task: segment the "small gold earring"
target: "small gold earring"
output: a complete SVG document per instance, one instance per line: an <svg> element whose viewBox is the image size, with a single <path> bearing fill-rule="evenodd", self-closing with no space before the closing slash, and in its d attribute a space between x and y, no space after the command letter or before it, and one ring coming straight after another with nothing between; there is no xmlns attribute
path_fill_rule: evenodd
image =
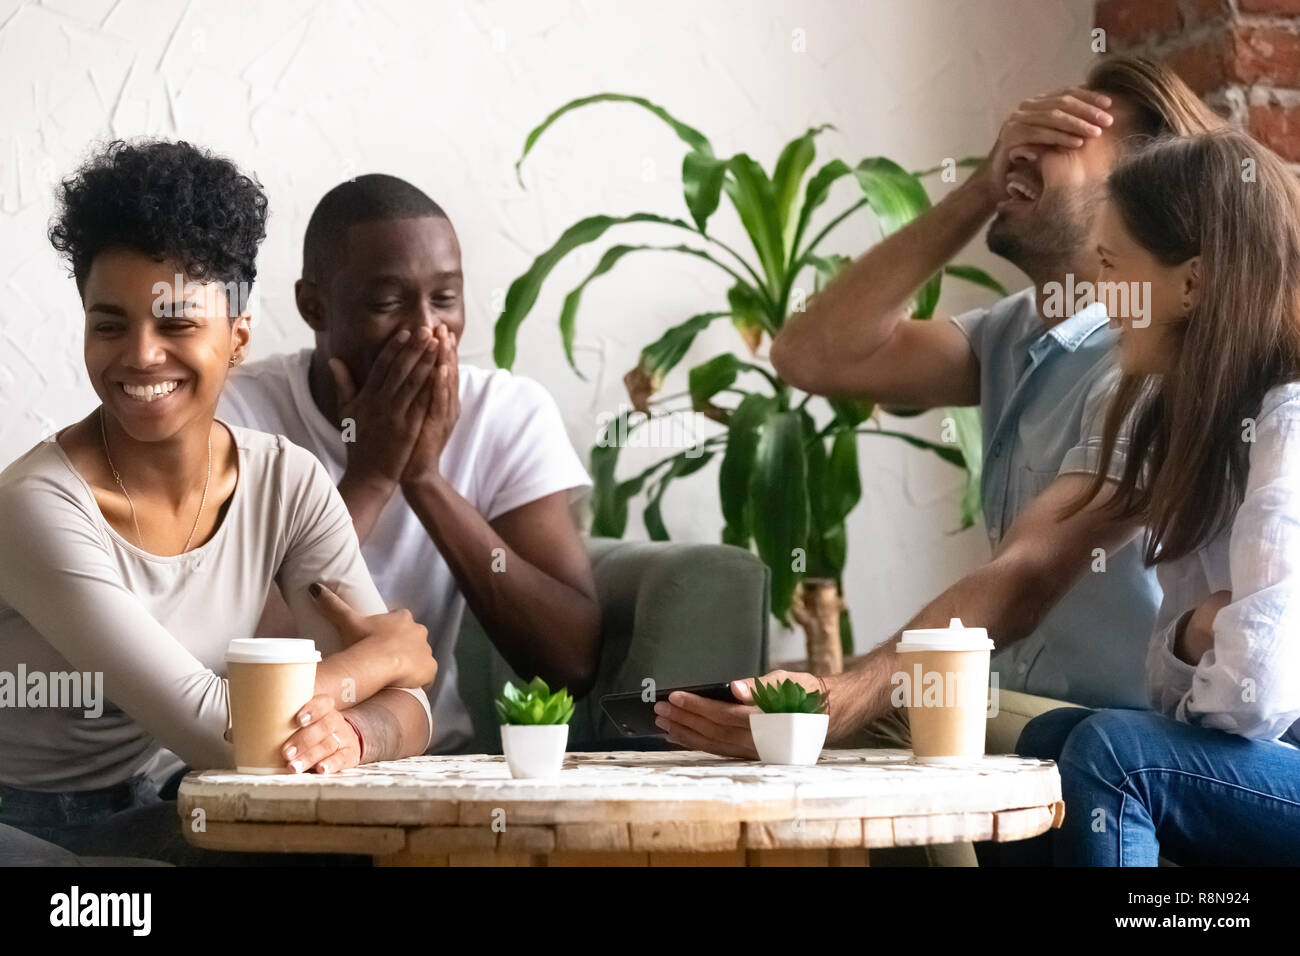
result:
<svg viewBox="0 0 1300 956"><path fill-rule="evenodd" d="M233 356L228 363L228 367L233 368L237 363L237 359Z"/></svg>

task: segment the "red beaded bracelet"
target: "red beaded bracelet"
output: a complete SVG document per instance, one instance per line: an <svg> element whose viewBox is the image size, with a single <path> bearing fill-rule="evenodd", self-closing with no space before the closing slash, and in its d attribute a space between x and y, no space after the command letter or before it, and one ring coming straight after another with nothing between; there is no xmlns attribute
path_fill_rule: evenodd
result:
<svg viewBox="0 0 1300 956"><path fill-rule="evenodd" d="M364 741L359 728L355 722L346 715L340 715L348 724L353 730L357 737L358 743L359 754L358 763L363 762L364 752Z"/></svg>

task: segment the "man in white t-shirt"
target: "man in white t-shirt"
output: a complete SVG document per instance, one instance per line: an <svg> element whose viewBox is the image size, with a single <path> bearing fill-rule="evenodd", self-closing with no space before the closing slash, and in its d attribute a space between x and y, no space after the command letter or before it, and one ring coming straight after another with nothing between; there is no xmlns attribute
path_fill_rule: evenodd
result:
<svg viewBox="0 0 1300 956"><path fill-rule="evenodd" d="M436 728L429 752L451 752L469 740L473 729L458 690L454 651L466 601L499 651L517 672L582 695L593 684L599 652L600 613L587 551L569 505L592 484L569 442L554 400L537 382L507 372L458 365L457 345L465 323L460 250L455 231L442 209L418 188L392 176L367 174L337 186L320 201L307 226L302 277L294 287L299 312L315 333L315 347L250 363L231 377L218 412L228 422L283 435L317 455L335 482L350 512L375 584L389 605L406 607L427 629L439 672L429 690ZM280 612L281 597L272 591L260 634L284 634L291 625Z"/></svg>

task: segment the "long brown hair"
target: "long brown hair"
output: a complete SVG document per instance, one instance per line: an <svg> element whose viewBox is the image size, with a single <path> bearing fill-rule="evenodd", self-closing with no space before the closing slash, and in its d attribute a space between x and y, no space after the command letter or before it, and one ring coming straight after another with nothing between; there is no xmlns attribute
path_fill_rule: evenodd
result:
<svg viewBox="0 0 1300 956"><path fill-rule="evenodd" d="M1225 127L1226 122L1203 103L1179 76L1166 66L1141 57L1115 55L1101 59L1089 72L1086 82L1087 88L1110 95L1122 97L1136 108L1133 132L1145 137L1153 137L1169 134L1181 136L1193 135Z"/></svg>
<svg viewBox="0 0 1300 956"><path fill-rule="evenodd" d="M1243 133L1225 129L1193 137L1160 138L1122 159L1107 180L1107 194L1129 233L1165 266L1201 256L1199 295L1185 324L1171 329L1175 352L1168 372L1160 376L1122 375L1104 423L1100 466L1088 490L1066 510L1075 513L1100 493L1121 431L1131 421L1124 472L1105 510L1117 517L1139 517L1147 526L1145 558L1148 565L1188 555L1227 527L1244 497L1249 461L1249 433L1267 390L1300 377L1300 196L1294 175L1276 155Z"/></svg>

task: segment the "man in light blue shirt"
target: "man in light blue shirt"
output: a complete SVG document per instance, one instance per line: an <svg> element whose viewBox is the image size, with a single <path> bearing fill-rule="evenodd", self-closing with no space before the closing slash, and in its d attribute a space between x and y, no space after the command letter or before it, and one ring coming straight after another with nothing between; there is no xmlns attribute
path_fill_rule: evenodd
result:
<svg viewBox="0 0 1300 956"><path fill-rule="evenodd" d="M905 628L945 627L952 617L986 629L993 639L1002 713L989 727L989 752L1009 752L1027 719L1064 701L1092 706L1146 708L1142 664L1161 596L1153 573L1143 566L1135 543L1142 531L1132 520L1115 520L1106 510L1113 483L1083 509L1065 513L1091 484L1108 397L1116 381L1112 332L1103 308L1063 305L1061 293L1096 279L1100 264L1091 233L1097 196L1117 158L1144 136L1197 134L1223 123L1168 69L1142 60L1116 56L1098 63L1084 85L1025 100L1005 122L985 164L933 208L871 248L786 324L772 345L771 359L782 377L796 387L819 394L866 396L888 407L928 408L979 405L984 437L982 504L993 557L926 605ZM830 692L828 741L847 741L866 728L876 744L910 746L906 712L890 704L900 631L835 676L778 672L767 676ZM987 246L1028 274L1034 285L991 306L945 321L913 321L910 311L915 291L975 237L989 219ZM751 680L731 684L739 705L678 693L656 707L660 725L676 743L723 755L754 756L748 721ZM1117 447L1111 470L1123 467L1123 447Z"/></svg>
<svg viewBox="0 0 1300 956"><path fill-rule="evenodd" d="M1119 375L1112 351L1116 338L1102 303L1095 303L1057 324L1045 328L1031 287L986 308L963 314L951 320L966 337L980 370L979 396L984 449L981 495L984 520L994 554L1018 516L1062 475L1090 475L1096 467L1106 398ZM1043 616L1028 637L1000 646L991 663L1001 688L1097 707L1146 708L1143 666L1147 643L1162 596L1153 570L1144 568L1138 536L1119 548L1090 555L1089 568ZM1110 475L1118 480L1126 461L1122 441L1111 460Z"/></svg>

